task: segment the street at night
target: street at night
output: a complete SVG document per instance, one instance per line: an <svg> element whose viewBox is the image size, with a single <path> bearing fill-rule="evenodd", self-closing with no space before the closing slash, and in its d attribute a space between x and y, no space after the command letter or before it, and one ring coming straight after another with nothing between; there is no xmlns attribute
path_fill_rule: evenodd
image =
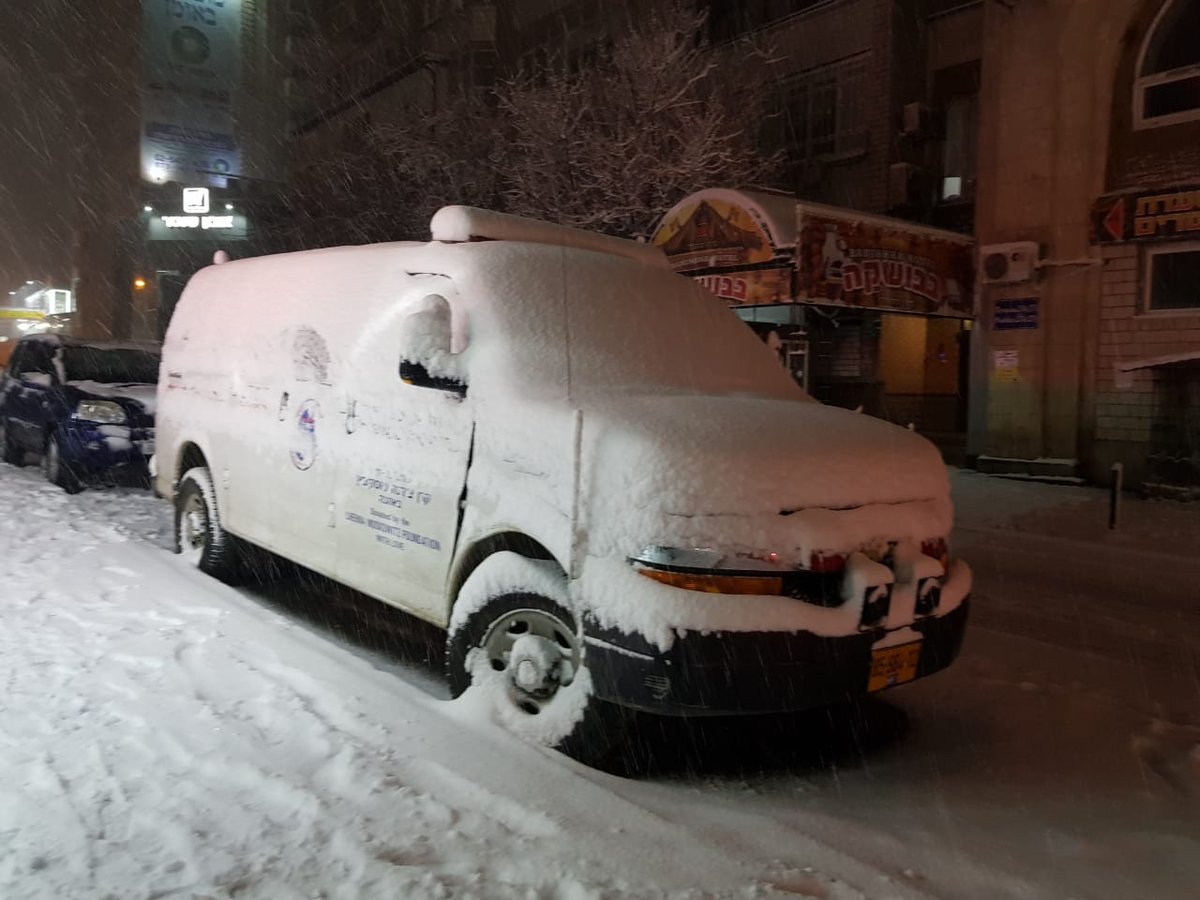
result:
<svg viewBox="0 0 1200 900"><path fill-rule="evenodd" d="M1200 885L1200 0L20 0L0 11L0 900L766 900L1197 900Z"/></svg>

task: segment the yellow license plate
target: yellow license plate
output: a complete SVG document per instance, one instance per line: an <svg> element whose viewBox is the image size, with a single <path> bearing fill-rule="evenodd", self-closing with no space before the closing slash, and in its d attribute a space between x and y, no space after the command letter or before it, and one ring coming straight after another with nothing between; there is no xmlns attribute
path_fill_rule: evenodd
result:
<svg viewBox="0 0 1200 900"><path fill-rule="evenodd" d="M911 681L916 677L921 649L921 641L874 650L872 654L870 675L868 683L868 691L873 692Z"/></svg>

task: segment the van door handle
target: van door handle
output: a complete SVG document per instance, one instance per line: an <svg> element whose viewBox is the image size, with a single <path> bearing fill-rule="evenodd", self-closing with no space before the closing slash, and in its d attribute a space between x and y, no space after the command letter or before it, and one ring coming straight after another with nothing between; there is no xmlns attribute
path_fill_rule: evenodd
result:
<svg viewBox="0 0 1200 900"><path fill-rule="evenodd" d="M278 410L278 421L284 421L286 410L290 399L288 391L284 391L281 395Z"/></svg>

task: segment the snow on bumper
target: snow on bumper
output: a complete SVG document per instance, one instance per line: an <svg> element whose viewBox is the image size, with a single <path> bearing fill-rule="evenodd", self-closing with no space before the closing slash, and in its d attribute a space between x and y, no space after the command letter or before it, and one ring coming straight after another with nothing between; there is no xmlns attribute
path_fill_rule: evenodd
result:
<svg viewBox="0 0 1200 900"><path fill-rule="evenodd" d="M72 463L89 471L98 472L123 466L146 466L148 456L154 452L154 427L133 427L122 425L98 424L80 421L72 423L62 430L64 439L61 450Z"/></svg>
<svg viewBox="0 0 1200 900"><path fill-rule="evenodd" d="M599 696L621 705L666 714L691 715L786 711L806 708L866 694L871 686L872 664L881 649L920 642L920 649L904 681L922 677L947 667L958 655L965 630L972 577L966 562L955 560L949 568L937 610L928 616L915 616L917 580L894 584L888 617L876 628L860 629L863 597L852 597L836 608L819 607L791 597L707 594L665 586L640 576L624 562L589 559L580 583L587 601L582 606L588 667Z"/></svg>

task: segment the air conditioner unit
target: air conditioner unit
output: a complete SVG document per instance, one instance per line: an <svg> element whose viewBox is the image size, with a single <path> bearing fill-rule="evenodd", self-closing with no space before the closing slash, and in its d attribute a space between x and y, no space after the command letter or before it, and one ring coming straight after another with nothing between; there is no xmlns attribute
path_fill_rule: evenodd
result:
<svg viewBox="0 0 1200 900"><path fill-rule="evenodd" d="M912 102L904 105L902 115L902 134L908 137L917 138L926 136L930 130L932 116L930 108L922 102Z"/></svg>
<svg viewBox="0 0 1200 900"><path fill-rule="evenodd" d="M979 252L979 271L981 284L1013 284L1032 280L1037 274L1039 255L1039 245L1035 242L1024 241L981 246Z"/></svg>

